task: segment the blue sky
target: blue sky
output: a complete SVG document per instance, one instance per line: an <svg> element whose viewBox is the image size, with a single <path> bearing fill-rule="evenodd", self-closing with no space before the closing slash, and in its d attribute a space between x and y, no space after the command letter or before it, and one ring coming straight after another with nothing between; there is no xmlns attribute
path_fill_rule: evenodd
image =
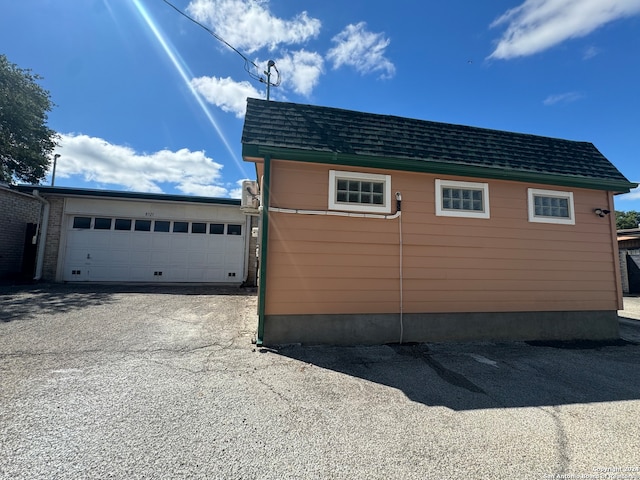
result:
<svg viewBox="0 0 640 480"><path fill-rule="evenodd" d="M201 22L259 66L259 75L273 59L282 77L281 86L271 89L271 99L327 106L592 142L631 181L640 182L640 0L499 0L488 2L452 0L446 2L354 0L346 1L269 0L171 0L175 6ZM49 126L61 134L55 185L213 196L239 196L239 180L254 177L253 165L242 162L240 141L246 96L265 98L265 87L246 72L243 58L161 0L21 0L4 3L0 17L0 50L9 60L44 77L40 84L50 91L56 106L49 116ZM616 209L640 211L639 189L616 198Z"/></svg>

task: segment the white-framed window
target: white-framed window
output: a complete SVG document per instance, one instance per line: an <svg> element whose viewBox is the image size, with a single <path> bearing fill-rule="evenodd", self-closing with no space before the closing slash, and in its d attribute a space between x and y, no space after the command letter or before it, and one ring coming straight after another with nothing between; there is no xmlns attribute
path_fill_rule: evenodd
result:
<svg viewBox="0 0 640 480"><path fill-rule="evenodd" d="M528 188L528 210L530 223L531 222L565 224L575 225L575 217L573 196L573 192L537 189Z"/></svg>
<svg viewBox="0 0 640 480"><path fill-rule="evenodd" d="M454 181L435 179L436 215L441 216L447 216L477 218L490 218L489 199L489 191L487 183L483 183L459 181Z"/></svg>
<svg viewBox="0 0 640 480"><path fill-rule="evenodd" d="M336 210L379 213L387 214L391 212L391 175L352 172L329 170L329 210Z"/></svg>

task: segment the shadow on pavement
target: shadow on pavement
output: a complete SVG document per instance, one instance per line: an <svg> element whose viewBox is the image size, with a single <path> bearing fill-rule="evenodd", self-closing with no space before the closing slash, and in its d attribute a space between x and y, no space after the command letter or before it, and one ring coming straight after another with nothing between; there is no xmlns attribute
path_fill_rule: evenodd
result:
<svg viewBox="0 0 640 480"><path fill-rule="evenodd" d="M91 305L110 303L112 294L106 291L94 291L83 289L58 288L47 285L30 285L28 286L0 286L0 322L8 322L33 318L37 315L45 313L62 313L84 308Z"/></svg>
<svg viewBox="0 0 640 480"><path fill-rule="evenodd" d="M410 400L431 406L443 406L457 411L492 408L537 407L569 404L636 400L640 399L640 345L623 341L612 345L601 344L561 345L531 345L521 342L494 344L487 343L394 345L345 347L315 346L286 346L272 352L329 370L401 390Z"/></svg>
<svg viewBox="0 0 640 480"><path fill-rule="evenodd" d="M0 285L0 322L8 322L32 318L36 315L44 313L62 313L102 304L114 302L113 296L119 294L129 294L204 295L235 295L250 296L255 295L255 289L223 286L191 285L125 285L103 284L43 284L26 285Z"/></svg>

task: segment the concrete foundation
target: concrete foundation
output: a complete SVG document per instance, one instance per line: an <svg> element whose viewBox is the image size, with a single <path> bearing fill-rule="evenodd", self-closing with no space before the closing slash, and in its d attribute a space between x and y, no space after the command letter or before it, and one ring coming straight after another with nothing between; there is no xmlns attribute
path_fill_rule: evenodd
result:
<svg viewBox="0 0 640 480"><path fill-rule="evenodd" d="M401 325L399 314L289 315L266 315L263 343L269 345L297 343L308 344L329 344L342 345L398 343L402 332L402 342L512 341L549 340L610 340L619 338L617 311L562 311L556 312L435 313L404 314Z"/></svg>

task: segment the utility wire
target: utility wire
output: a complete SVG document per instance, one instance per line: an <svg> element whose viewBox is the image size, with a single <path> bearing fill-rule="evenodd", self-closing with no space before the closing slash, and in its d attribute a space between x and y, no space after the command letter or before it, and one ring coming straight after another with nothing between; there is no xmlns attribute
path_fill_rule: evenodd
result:
<svg viewBox="0 0 640 480"><path fill-rule="evenodd" d="M250 70L249 65L251 65L259 71L261 69L255 63L208 27L190 16L178 8L167 0L162 0L168 5L180 14L206 31L216 39L224 44L244 59L245 63L245 71L253 78L263 83L267 81L260 75L256 74ZM277 84L272 83L271 86L278 86L280 82L279 75L279 71Z"/></svg>

